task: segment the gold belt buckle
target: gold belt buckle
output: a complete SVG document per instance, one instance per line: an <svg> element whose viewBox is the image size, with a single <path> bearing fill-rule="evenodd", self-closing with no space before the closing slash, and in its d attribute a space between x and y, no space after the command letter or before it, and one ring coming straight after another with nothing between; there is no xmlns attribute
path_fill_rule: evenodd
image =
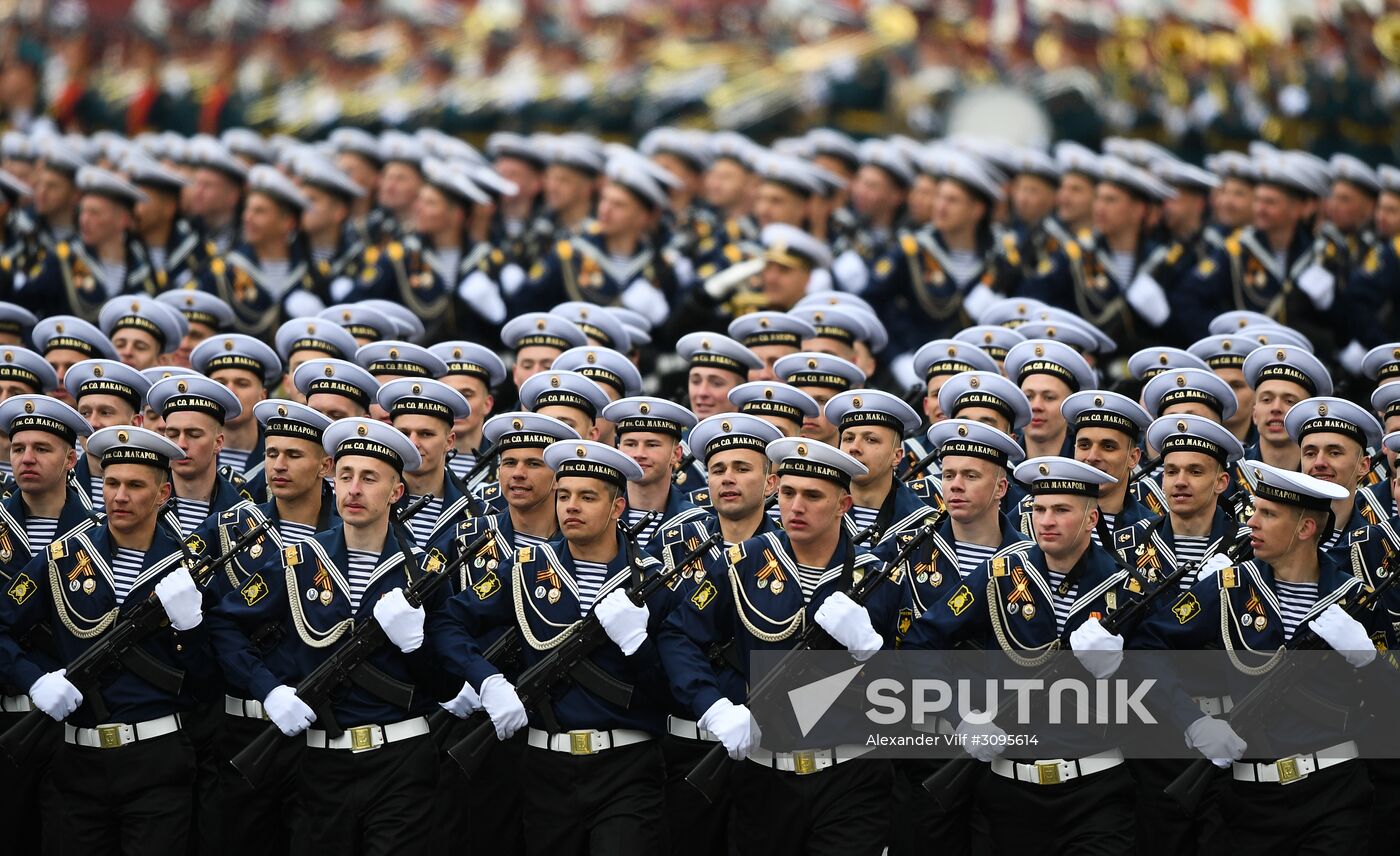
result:
<svg viewBox="0 0 1400 856"><path fill-rule="evenodd" d="M373 725L355 726L349 729L351 740L351 751L362 751L375 748L372 738L373 734Z"/></svg>
<svg viewBox="0 0 1400 856"><path fill-rule="evenodd" d="M816 758L816 754L814 750L800 750L793 752L794 770L795 774L800 775L805 775L817 772Z"/></svg>
<svg viewBox="0 0 1400 856"><path fill-rule="evenodd" d="M568 732L570 740L570 754L575 755L590 755L595 753L592 737L593 733L591 730L575 730Z"/></svg>
<svg viewBox="0 0 1400 856"><path fill-rule="evenodd" d="M1304 777L1299 768L1299 759L1295 757L1278 760L1275 764L1278 771L1280 784L1287 784L1299 780Z"/></svg>
<svg viewBox="0 0 1400 856"><path fill-rule="evenodd" d="M97 727L99 748L104 749L120 748L123 744L121 738L121 730L122 726L119 724L101 725Z"/></svg>
<svg viewBox="0 0 1400 856"><path fill-rule="evenodd" d="M1053 785L1061 783L1060 762L1048 762L1046 763L1036 763L1038 785Z"/></svg>

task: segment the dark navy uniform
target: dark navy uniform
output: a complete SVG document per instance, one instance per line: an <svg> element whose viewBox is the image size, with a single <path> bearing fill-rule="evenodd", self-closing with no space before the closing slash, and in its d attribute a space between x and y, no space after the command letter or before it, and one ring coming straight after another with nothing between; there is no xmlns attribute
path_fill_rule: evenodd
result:
<svg viewBox="0 0 1400 856"><path fill-rule="evenodd" d="M1134 278L1141 273L1153 274L1172 253L1171 247L1160 247L1144 240L1138 244L1131 278L1126 282L1117 282L1106 248L1097 232L1069 242L1050 258L1048 269L1044 264L1026 284L1023 295L1072 312L1117 341L1120 351L1133 352L1150 343L1157 335L1155 328L1129 304L1126 294Z"/></svg>
<svg viewBox="0 0 1400 856"><path fill-rule="evenodd" d="M388 241L381 247L371 247L364 252L358 278L353 280L353 288L347 293L333 295L342 302L354 302L370 299L385 299L405 306L427 325L429 341L435 340L452 328L451 297L457 282L446 283L437 274L428 257L432 251L421 236L414 234L401 239ZM471 256L471 252L463 252L463 262Z"/></svg>
<svg viewBox="0 0 1400 856"><path fill-rule="evenodd" d="M957 282L950 274L949 253L937 231L929 226L915 231L902 230L885 255L875 263L870 287L862 296L883 310L881 319L894 336L890 353L912 352L929 339L949 337L975 321L964 306L964 299L970 291L981 286L995 290L998 286L998 261L995 245L989 240L977 250L983 261L983 267L965 282Z"/></svg>
<svg viewBox="0 0 1400 856"><path fill-rule="evenodd" d="M625 260L615 260L607 253L603 239L595 227L583 234L557 241L549 253L530 269L527 281L508 300L511 316L528 311L544 311L563 301L581 301L605 305L616 304L625 290L639 279L651 284L670 299L676 292L673 271L656 249L643 242L635 255Z"/></svg>
<svg viewBox="0 0 1400 856"><path fill-rule="evenodd" d="M159 290L145 248L132 236L126 242L125 272L121 283L101 281L104 268L91 249L79 241L59 241L45 256L41 269L22 286L16 289L15 301L32 311L41 318L61 314L73 315L96 324L101 307L112 297L132 293L156 294Z"/></svg>
<svg viewBox="0 0 1400 856"><path fill-rule="evenodd" d="M235 325L238 331L265 340L270 340L278 325L287 318L307 314L290 303L294 297L311 298L324 304L324 297L316 292L317 284L307 259L297 254L290 259L285 288L272 288L252 248L246 245L237 245L219 258L213 259L197 280L199 289L216 295L234 309L237 320Z"/></svg>

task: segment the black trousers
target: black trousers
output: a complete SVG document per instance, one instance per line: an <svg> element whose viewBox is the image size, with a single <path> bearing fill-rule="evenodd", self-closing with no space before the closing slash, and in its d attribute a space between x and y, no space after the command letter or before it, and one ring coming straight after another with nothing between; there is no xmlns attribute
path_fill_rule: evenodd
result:
<svg viewBox="0 0 1400 856"><path fill-rule="evenodd" d="M521 808L520 767L525 737L524 731L504 743L496 741L469 782L460 767L446 752L467 735L467 723L449 714L442 724L443 717L434 718L433 738L438 746L439 783L434 798L431 852L443 856L520 854L524 847L524 826Z"/></svg>
<svg viewBox="0 0 1400 856"><path fill-rule="evenodd" d="M653 740L587 755L577 756L526 746L522 752L521 777L525 823L525 852L542 856L626 856L631 853L652 856L665 851L664 763L659 741Z"/></svg>
<svg viewBox="0 0 1400 856"><path fill-rule="evenodd" d="M922 782L946 764L946 760L903 759L894 761L893 812L888 836L890 856L926 856L932 852L943 856L967 856L972 853L975 808L973 800L975 781L963 792L953 796L951 806L943 806L922 787Z"/></svg>
<svg viewBox="0 0 1400 856"><path fill-rule="evenodd" d="M684 778L705 756L715 744L707 741L693 740L666 735L661 742L666 767L665 802L670 841L670 851L673 856L722 856L727 849L729 823L732 801L727 790L716 803L711 804Z"/></svg>
<svg viewBox="0 0 1400 856"><path fill-rule="evenodd" d="M1114 768L1054 785L1040 785L1014 780L986 771L976 786L976 798L983 807L988 819L992 853L1019 856L1030 853L1052 853L1058 856L1123 856L1134 851L1134 784L1124 764Z"/></svg>
<svg viewBox="0 0 1400 856"><path fill-rule="evenodd" d="M732 777L734 806L730 843L732 853L777 856L784 854L809 854L813 856L878 856L884 849L891 816L891 798L894 774L890 761L858 759L806 775L784 772L750 761L738 763Z"/></svg>
<svg viewBox="0 0 1400 856"><path fill-rule="evenodd" d="M51 771L53 757L62 741L62 725L49 719L38 741L40 745L26 748L33 756L16 770L0 763L0 816L0 830L10 831L5 835L6 849L13 848L14 853L51 855L59 854L59 804L54 787ZM26 715L21 713L0 713L0 734Z"/></svg>
<svg viewBox="0 0 1400 856"><path fill-rule="evenodd" d="M108 854L183 854L192 836L193 797L196 772L195 752L190 737L181 730L171 734L113 749L85 748L63 743L56 754L52 769L61 809L62 853L89 856Z"/></svg>
<svg viewBox="0 0 1400 856"><path fill-rule="evenodd" d="M1374 856L1392 856L1400 850L1400 831L1397 827L1397 820L1400 816L1400 759L1378 759L1366 761L1373 789L1370 853Z"/></svg>
<svg viewBox="0 0 1400 856"><path fill-rule="evenodd" d="M1223 807L1231 856L1251 856L1258 854L1271 856L1356 854L1366 852L1370 835L1372 788L1365 763L1353 760L1317 772L1287 785L1231 781L1225 791Z"/></svg>
<svg viewBox="0 0 1400 856"><path fill-rule="evenodd" d="M227 854L263 854L281 856L289 852L297 803L297 768L288 769L283 779L254 789L228 762L267 729L274 727L270 721L227 715L218 734L217 756L221 762L217 789L213 801L214 822L210 824ZM304 741L304 736L285 739Z"/></svg>
<svg viewBox="0 0 1400 856"><path fill-rule="evenodd" d="M309 749L303 754L297 784L300 813L294 829L292 853L319 856L424 856L429 852L432 803L438 772L435 748L429 734L384 745L378 749L357 753L346 750Z"/></svg>
<svg viewBox="0 0 1400 856"><path fill-rule="evenodd" d="M182 715L182 727L191 740L196 756L196 769L194 791L193 833L189 852L198 856L222 856L226 844L220 833L225 826L219 801L222 768L227 765L227 756L222 754L220 735L226 717L221 696L216 702L201 703L197 708Z"/></svg>
<svg viewBox="0 0 1400 856"><path fill-rule="evenodd" d="M1229 852L1220 806L1223 792L1230 778L1229 770L1220 770L1193 817L1178 803L1164 792L1166 787L1193 762L1189 759L1131 759L1126 763L1136 783L1138 852L1143 856L1210 856Z"/></svg>

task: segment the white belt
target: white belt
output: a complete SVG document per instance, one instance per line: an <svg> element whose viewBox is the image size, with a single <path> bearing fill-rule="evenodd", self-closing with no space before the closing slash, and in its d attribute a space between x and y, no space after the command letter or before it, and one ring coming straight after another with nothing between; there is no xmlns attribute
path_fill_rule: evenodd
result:
<svg viewBox="0 0 1400 856"><path fill-rule="evenodd" d="M318 729L307 729L306 734L307 744L310 748L347 750L358 752L368 751L380 748L386 744L429 734L429 725L426 718L422 716L382 726L374 724L357 726L346 729L339 737L329 738L326 731Z"/></svg>
<svg viewBox="0 0 1400 856"><path fill-rule="evenodd" d="M225 696L225 711L227 715L266 720L268 718L261 702L254 700L241 699L230 696Z"/></svg>
<svg viewBox="0 0 1400 856"><path fill-rule="evenodd" d="M1268 763L1236 762L1232 764L1233 778L1238 781L1249 782L1288 784L1302 779L1313 773L1357 758L1359 753L1356 741L1347 741L1316 752L1292 756Z"/></svg>
<svg viewBox="0 0 1400 856"><path fill-rule="evenodd" d="M116 723L100 725L94 728L80 728L64 723L64 738L67 743L88 748L111 749L120 747L143 740L147 740L167 735L181 729L180 714L171 714L157 719L131 724Z"/></svg>
<svg viewBox="0 0 1400 856"><path fill-rule="evenodd" d="M711 731L699 727L696 721L668 715L667 730L669 734L679 738L712 742L719 742L719 737Z"/></svg>
<svg viewBox="0 0 1400 856"><path fill-rule="evenodd" d="M748 757L749 761L784 772L806 775L822 771L844 762L856 759L870 750L865 747L851 747L840 746L829 749L812 749L789 752L773 752L762 749L754 749Z"/></svg>
<svg viewBox="0 0 1400 856"><path fill-rule="evenodd" d="M0 696L0 711L7 713L26 713L34 710L31 700L27 695L18 695L14 696Z"/></svg>
<svg viewBox="0 0 1400 856"><path fill-rule="evenodd" d="M1209 716L1218 716L1228 712L1233 709L1233 701L1232 696L1226 695L1219 697L1196 697L1192 699L1198 706L1202 713Z"/></svg>
<svg viewBox="0 0 1400 856"><path fill-rule="evenodd" d="M1121 750L1113 749L1077 759L1052 759L1029 762L1019 762L1001 758L992 759L990 766L993 772L1002 777L1039 785L1054 785L1114 768L1125 762Z"/></svg>
<svg viewBox="0 0 1400 856"><path fill-rule="evenodd" d="M654 739L652 734L638 730L618 729L603 731L586 729L557 733L550 733L531 727L528 731L528 745L535 748L576 755L589 755L609 749L645 742Z"/></svg>

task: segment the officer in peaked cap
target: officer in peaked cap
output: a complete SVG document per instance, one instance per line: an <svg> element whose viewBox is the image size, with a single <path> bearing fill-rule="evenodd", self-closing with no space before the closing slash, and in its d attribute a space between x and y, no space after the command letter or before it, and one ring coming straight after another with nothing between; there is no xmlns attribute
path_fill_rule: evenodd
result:
<svg viewBox="0 0 1400 856"><path fill-rule="evenodd" d="M195 348L191 355L192 368L229 388L240 401L241 412L237 417L229 416L224 425L224 442L219 454L220 467L229 467L231 472L250 480L259 470L263 455L262 435L252 409L283 379L283 366L276 352L262 341L241 334L229 333L207 339Z"/></svg>
<svg viewBox="0 0 1400 856"><path fill-rule="evenodd" d="M173 492L176 502L176 520L183 535L195 531L210 515L225 511L246 498L241 489L245 483L241 475L219 465L218 456L224 441L224 422L241 416L242 406L238 398L223 384L200 375L170 377L152 384L147 395L148 405L162 416L164 433L180 446L186 456L172 466Z"/></svg>
<svg viewBox="0 0 1400 856"><path fill-rule="evenodd" d="M1331 377L1321 362L1309 352L1295 346L1272 345L1256 349L1247 356L1242 368L1245 379L1255 393L1253 420L1259 439L1254 445L1246 447L1245 460L1260 460L1275 466L1296 467L1300 451L1288 435L1285 425L1285 416L1297 402L1316 396L1329 396L1333 393ZM1240 476L1252 491L1252 470L1241 467Z"/></svg>
<svg viewBox="0 0 1400 856"><path fill-rule="evenodd" d="M1262 345L1248 336L1227 333L1207 337L1191 345L1189 352L1205 360L1211 370L1232 388L1237 404L1234 416L1225 421L1226 425L1241 442L1252 443L1255 438L1252 419L1254 400L1254 389L1246 382L1243 372L1244 361L1250 352Z"/></svg>
<svg viewBox="0 0 1400 856"><path fill-rule="evenodd" d="M231 329L235 321L235 315L231 307L221 299L209 293L191 289L181 289L156 295L156 300L177 310L183 315L187 323L186 333L174 355L177 365L189 365L191 351L202 341L214 335Z"/></svg>
<svg viewBox="0 0 1400 856"><path fill-rule="evenodd" d="M694 414L679 405L659 398L636 396L621 399L609 404L600 415L617 426L617 448L638 464L642 472L641 478L629 482L627 489L628 508L624 519L629 526L634 525L650 512L660 513L638 536L638 544L647 550L660 532L675 528L702 514L687 498L687 492L675 483L683 457L681 436L697 424ZM704 473L703 466L697 462L697 471Z"/></svg>
<svg viewBox="0 0 1400 856"><path fill-rule="evenodd" d="M359 346L352 334L339 324L324 318L310 316L290 319L279 327L274 338L277 354L285 365L288 376L293 376L300 365L312 359L325 358L343 360L352 359Z"/></svg>
<svg viewBox="0 0 1400 856"><path fill-rule="evenodd" d="M780 379L807 394L824 410L826 404L838 393L863 386L867 377L854 363L831 355L811 352L801 352L780 359L774 366L774 370ZM823 413L803 421L801 436L834 446L839 445L839 435L835 425Z"/></svg>
<svg viewBox="0 0 1400 856"><path fill-rule="evenodd" d="M1360 480L1371 471L1371 450L1378 448L1383 432L1382 425L1372 413L1353 403L1339 398L1319 396L1297 402L1284 418L1288 436L1300 449L1302 472L1319 480L1329 482L1346 489L1346 497L1332 502L1334 525L1331 536L1318 542L1320 549L1333 553L1340 559L1349 535L1369 525L1356 505L1355 498Z"/></svg>
<svg viewBox="0 0 1400 856"><path fill-rule="evenodd" d="M688 364L688 404L698 418L704 418L727 409L727 396L729 391L747 380L750 372L761 368L764 364L752 351L727 336L709 332L698 332L685 335L677 342L676 351Z"/></svg>
<svg viewBox="0 0 1400 856"><path fill-rule="evenodd" d="M916 432L920 425L919 415L901 398L879 390L855 389L837 394L825 406L825 417L837 427L841 450L865 466L867 473L853 477L851 488L853 504L845 518L847 527L852 535L872 527L868 542L878 547L885 541L922 524L929 507L896 474L900 459L904 454L903 441L906 435Z"/></svg>
<svg viewBox="0 0 1400 856"><path fill-rule="evenodd" d="M1071 393L1096 388L1097 381L1093 370L1079 354L1063 343L1046 340L1028 340L1015 346L1008 352L1004 365L1004 374L1019 386L1030 402L1032 417L1025 429L1024 440L1028 453L1064 451L1072 455L1069 429L1060 411L1060 405Z"/></svg>
<svg viewBox="0 0 1400 856"><path fill-rule="evenodd" d="M292 375L292 385L307 405L335 420L368 414L381 385L368 371L349 361L326 358L304 361Z"/></svg>
<svg viewBox="0 0 1400 856"><path fill-rule="evenodd" d="M531 411L554 417L567 424L586 439L592 439L599 433L595 423L610 400L597 383L576 372L549 370L533 375L520 387L520 405Z"/></svg>
<svg viewBox="0 0 1400 856"><path fill-rule="evenodd" d="M187 329L187 323L181 313L168 305L149 298L133 295L113 298L103 305L98 316L98 325L108 337L122 361L139 370L156 366L162 354L174 353L179 347Z"/></svg>
<svg viewBox="0 0 1400 856"><path fill-rule="evenodd" d="M753 381L771 381L777 379L772 369L777 360L785 356L802 351L802 342L815 336L815 330L809 322L785 312L769 311L760 311L742 315L731 322L726 331L729 337L740 343L761 360L763 364L761 368L749 371L748 378Z"/></svg>
<svg viewBox="0 0 1400 856"><path fill-rule="evenodd" d="M793 386L777 381L752 381L733 388L728 395L729 403L741 413L761 418L778 428L782 436L798 436L805 421L821 416L821 406L809 395Z"/></svg>
<svg viewBox="0 0 1400 856"><path fill-rule="evenodd" d="M142 423L145 398L152 383L143 374L120 362L106 359L89 359L75 365L67 372L63 382L67 393L79 413L88 423L93 431L108 427ZM103 511L103 483L99 457L89 452L79 457L72 471L72 480L94 511Z"/></svg>
<svg viewBox="0 0 1400 856"><path fill-rule="evenodd" d="M531 375L549 369L559 354L571 348L588 344L588 337L577 325L560 315L542 312L532 312L514 317L502 327L501 338L503 345L516 353L512 369L512 382L518 389Z"/></svg>
<svg viewBox="0 0 1400 856"><path fill-rule="evenodd" d="M478 452L483 448L482 425L490 415L495 405L495 390L503 384L506 374L505 365L497 355L488 348L466 341L449 341L430 346L429 351L443 360L447 366L447 372L439 378L449 386L461 393L470 406L470 412L453 425L456 436L455 450L447 465L458 478L465 478L475 465Z"/></svg>
<svg viewBox="0 0 1400 856"><path fill-rule="evenodd" d="M378 406L388 413L390 423L409 438L419 454L420 466L404 471L405 493L399 504L405 507L426 495L432 499L405 523L416 544L426 548L440 533L455 531L458 522L473 513L472 498L468 490L447 468L447 455L456 442L452 426L470 412L470 405L460 393L441 381L418 378L405 378L384 383L377 395Z"/></svg>

